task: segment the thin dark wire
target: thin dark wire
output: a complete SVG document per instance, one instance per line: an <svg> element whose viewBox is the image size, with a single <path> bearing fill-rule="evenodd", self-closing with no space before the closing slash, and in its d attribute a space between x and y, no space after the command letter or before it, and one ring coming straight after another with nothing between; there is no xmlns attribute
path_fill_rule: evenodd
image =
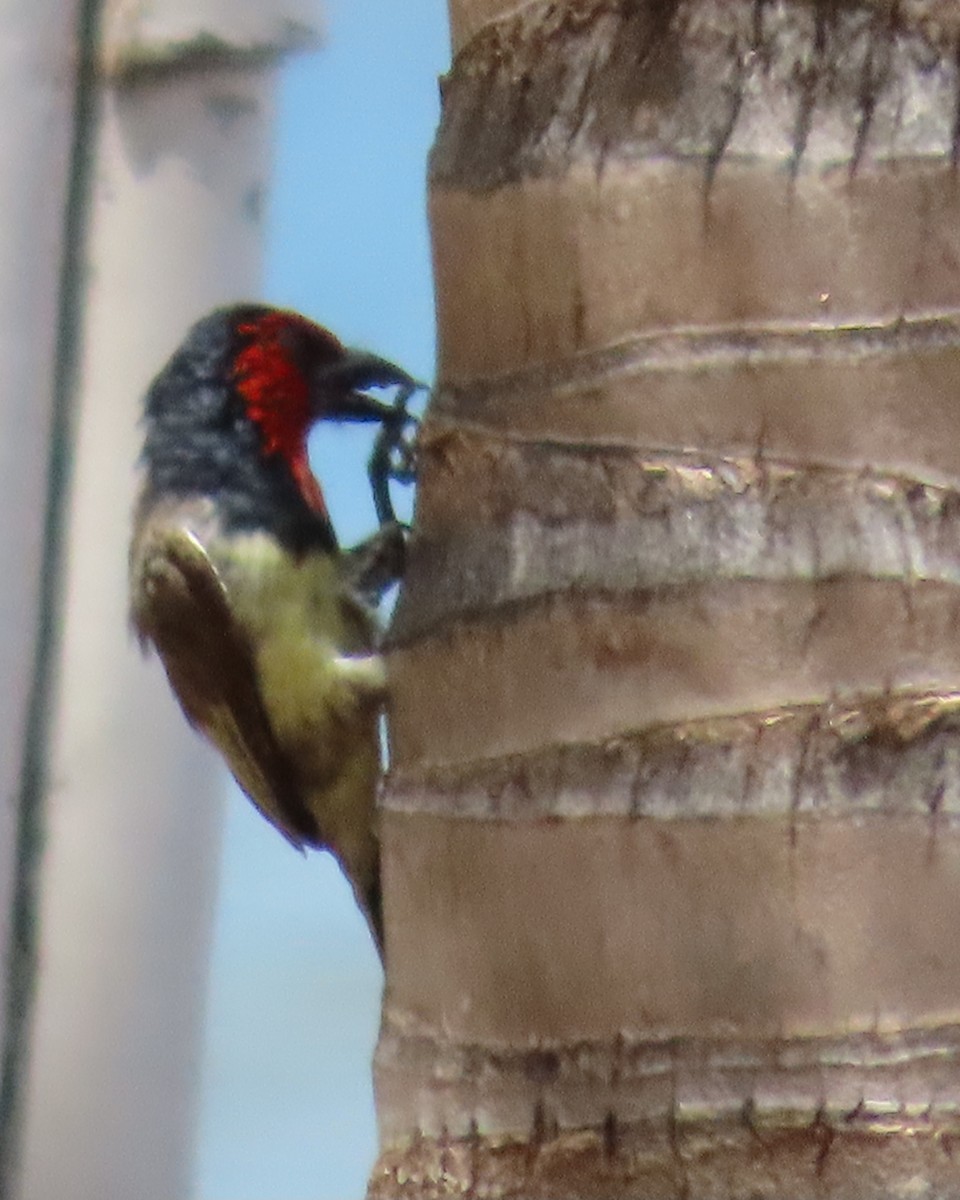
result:
<svg viewBox="0 0 960 1200"><path fill-rule="evenodd" d="M51 719L57 657L60 645L60 617L64 570L63 548L73 447L74 408L80 344L80 312L84 280L84 237L91 178L96 110L96 52L101 0L80 0L75 44L77 56L76 90L60 286L37 632L23 746L19 793L9 953L4 969L4 1042L0 1059L0 1200L14 1194L19 1161L24 1083L28 1063L30 1023L36 985L38 948L39 865L43 843Z"/></svg>

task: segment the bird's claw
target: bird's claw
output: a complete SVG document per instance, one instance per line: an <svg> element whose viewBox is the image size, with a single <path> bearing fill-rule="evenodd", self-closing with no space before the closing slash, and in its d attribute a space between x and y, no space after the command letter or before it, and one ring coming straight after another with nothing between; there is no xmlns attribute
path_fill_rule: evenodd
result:
<svg viewBox="0 0 960 1200"><path fill-rule="evenodd" d="M354 591L372 607L377 607L388 589L402 577L406 563L408 527L398 522L390 522L382 526L362 543L348 551L345 558L345 571Z"/></svg>

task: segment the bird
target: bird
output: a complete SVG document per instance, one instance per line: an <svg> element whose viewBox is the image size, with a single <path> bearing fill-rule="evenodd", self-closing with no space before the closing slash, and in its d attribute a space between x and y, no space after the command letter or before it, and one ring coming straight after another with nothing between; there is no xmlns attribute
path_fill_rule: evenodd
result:
<svg viewBox="0 0 960 1200"><path fill-rule="evenodd" d="M146 391L143 409L142 481L134 512L129 558L130 619L142 649L157 653L185 717L219 751L238 784L266 819L297 849L325 848L337 859L365 916L382 959L383 929L375 798L380 766L379 719L386 697L386 669L378 648L377 602L403 571L406 532L393 516L388 480L397 458L410 462L408 399L421 385L390 361L345 346L328 330L296 312L250 303L222 307L198 320ZM380 423L370 474L381 528L352 551L340 548L321 488L307 461L307 434L315 422L368 421ZM370 388L397 389L392 404L368 394Z"/></svg>

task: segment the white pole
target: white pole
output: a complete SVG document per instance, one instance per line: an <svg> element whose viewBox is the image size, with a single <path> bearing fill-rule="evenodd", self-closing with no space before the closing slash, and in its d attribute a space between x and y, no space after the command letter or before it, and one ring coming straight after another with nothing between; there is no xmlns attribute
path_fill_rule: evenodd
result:
<svg viewBox="0 0 960 1200"><path fill-rule="evenodd" d="M149 380L195 317L220 302L257 295L261 256L261 211L268 173L275 63L310 24L301 12L274 11L255 22L261 7L175 3L143 21L134 5L110 7L103 46L111 75L100 91L83 297L77 438L69 523L62 653L51 764L52 790L43 878L41 972L35 1019L20 1190L23 1200L171 1199L189 1194L202 1015L221 829L222 774L212 753L188 732L155 661L145 665L130 640L126 618L126 562L140 398Z"/></svg>
<svg viewBox="0 0 960 1200"><path fill-rule="evenodd" d="M0 227L0 361L3 365L0 400L0 560L5 564L0 584L0 1027L0 1194L12 1171L17 1131L17 1098L22 1072L33 971L30 903L36 826L43 786L42 754L46 723L46 667L51 649L54 559L46 553L51 437L64 396L58 363L60 294L66 217L69 209L74 102L73 53L81 3L61 0L10 0L0 8Z"/></svg>

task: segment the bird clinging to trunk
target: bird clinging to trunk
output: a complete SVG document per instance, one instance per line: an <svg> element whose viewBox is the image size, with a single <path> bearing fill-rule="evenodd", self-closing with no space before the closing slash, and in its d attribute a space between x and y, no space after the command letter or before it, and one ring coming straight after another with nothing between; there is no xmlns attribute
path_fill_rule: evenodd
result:
<svg viewBox="0 0 960 1200"><path fill-rule="evenodd" d="M377 648L376 603L403 570L404 532L393 519L387 479L394 449L403 450L407 399L418 386L408 374L382 358L345 348L331 333L297 314L254 304L219 309L198 322L151 385L145 399L144 482L135 514L130 560L131 615L141 644L155 647L185 715L220 751L237 781L264 816L295 846L328 848L349 878L382 955L382 933L375 795L380 763L378 720L385 696L385 672ZM308 464L306 441L311 426L318 421L375 421L382 425L370 473L382 528L352 552L340 549L319 485ZM394 404L375 399L366 388L399 388Z"/></svg>

